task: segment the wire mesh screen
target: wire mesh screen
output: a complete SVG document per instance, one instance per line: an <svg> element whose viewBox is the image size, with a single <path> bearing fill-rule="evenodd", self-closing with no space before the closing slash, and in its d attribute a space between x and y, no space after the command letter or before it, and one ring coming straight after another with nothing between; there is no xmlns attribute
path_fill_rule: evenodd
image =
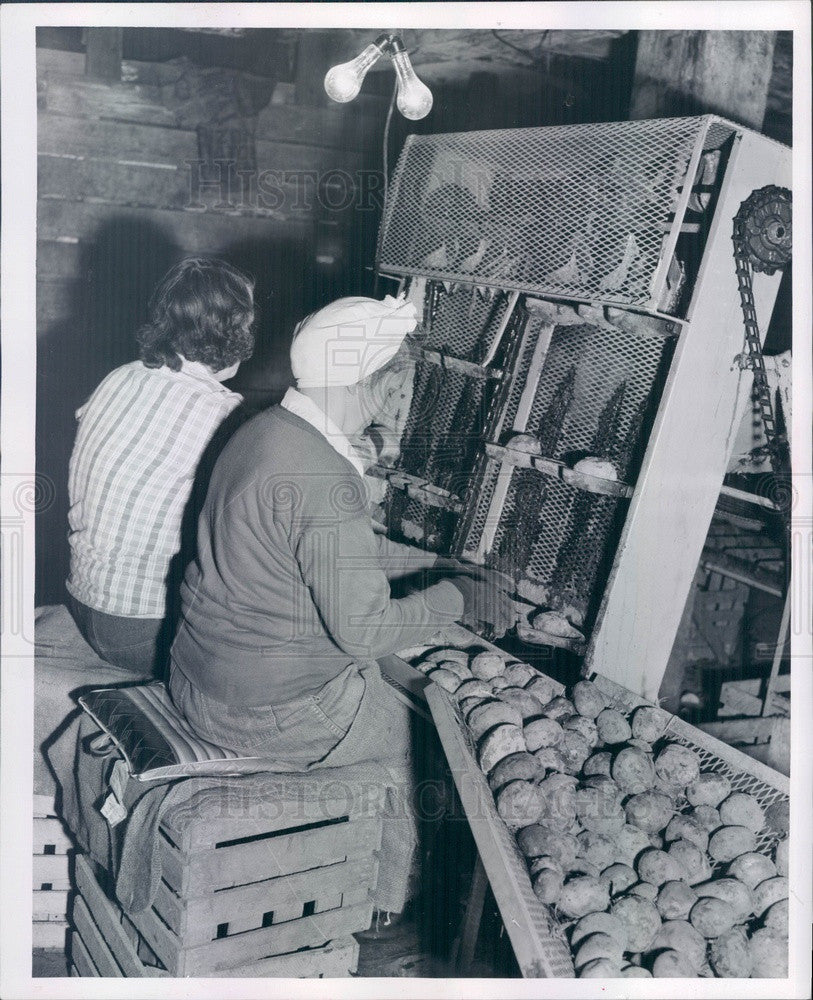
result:
<svg viewBox="0 0 813 1000"><path fill-rule="evenodd" d="M517 321L509 322L495 351L495 341L503 329L510 305L508 293L485 294L469 286L449 291L440 283L429 282L426 293L423 347L440 354L440 361L420 357L416 363L412 397L396 466L399 471L425 480L459 498L465 498L500 387L499 379L487 377L486 370L468 371L454 367L454 358L479 363L492 353L495 368L509 361L518 332ZM385 499L388 526L432 549L450 549L456 525L456 514L409 496L391 486Z"/></svg>
<svg viewBox="0 0 813 1000"><path fill-rule="evenodd" d="M645 444L646 430L657 403L658 387L671 354L672 338L650 337L590 324L556 326L523 429L540 440L543 456L573 463L585 454L611 460L622 480L634 477ZM532 469L514 468L500 510L490 510L501 466L496 462L483 463L476 488L471 491L476 510L467 518L467 531L461 547L464 554L477 551L489 518L497 521L485 562L517 577L519 592L529 600L563 611L575 623L583 623L591 615L598 582L612 554L611 547L626 501L580 490ZM523 352L507 405L504 437L509 437L517 406L529 378L529 350ZM527 343L534 343L533 326Z"/></svg>
<svg viewBox="0 0 813 1000"><path fill-rule="evenodd" d="M588 300L643 305L654 303L653 283L667 235L673 226L676 204L697 140L715 118L699 117L421 136L410 136L398 162L381 235L379 266L385 270Z"/></svg>

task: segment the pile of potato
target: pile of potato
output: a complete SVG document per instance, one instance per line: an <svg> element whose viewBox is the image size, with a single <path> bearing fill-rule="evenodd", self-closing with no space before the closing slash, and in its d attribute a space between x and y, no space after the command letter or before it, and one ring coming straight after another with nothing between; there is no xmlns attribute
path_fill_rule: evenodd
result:
<svg viewBox="0 0 813 1000"><path fill-rule="evenodd" d="M455 698L477 748L479 763L494 794L497 809L527 860L535 894L556 913L568 933L577 976L588 978L697 976L783 978L788 975L788 803L780 802L765 811L752 795L733 790L725 774L702 770L696 752L663 736L670 716L658 708L644 705L627 714L609 706L603 693L589 680L576 683L566 698L554 682L527 664L503 659L498 653L442 649L431 653L417 666ZM757 851L757 837L766 830L777 835L772 858Z"/></svg>

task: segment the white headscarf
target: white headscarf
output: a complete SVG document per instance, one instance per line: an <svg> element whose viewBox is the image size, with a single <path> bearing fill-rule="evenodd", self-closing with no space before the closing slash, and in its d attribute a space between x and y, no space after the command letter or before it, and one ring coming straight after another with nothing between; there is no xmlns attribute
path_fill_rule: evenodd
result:
<svg viewBox="0 0 813 1000"><path fill-rule="evenodd" d="M404 339L417 326L416 307L402 296L397 298L387 295L382 301L364 297L348 297L340 299L313 313L300 322L295 331L290 353L291 366L298 388L354 385L383 367L395 356Z"/></svg>

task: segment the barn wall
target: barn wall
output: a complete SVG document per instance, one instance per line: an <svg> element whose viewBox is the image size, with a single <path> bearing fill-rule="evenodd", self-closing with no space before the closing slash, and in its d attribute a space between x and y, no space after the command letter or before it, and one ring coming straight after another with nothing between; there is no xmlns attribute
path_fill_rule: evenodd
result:
<svg viewBox="0 0 813 1000"><path fill-rule="evenodd" d="M61 602L67 567L67 465L75 431L75 410L111 369L136 357L135 331L145 318L148 296L166 269L183 256L197 252L224 257L257 277L258 351L234 382L254 407L276 400L289 382L287 343L294 321L336 295L367 291L379 217L374 190L380 183L377 158L383 117L378 108L313 107L270 103L256 115L256 168L226 184L195 184L207 176L199 162L198 124L206 124L207 107L194 87L182 89L184 71L195 82L194 70L173 64L123 63L124 82L108 83L84 77L84 55L41 48L38 52L38 116L37 371L38 471L53 480L55 502L37 518L37 603ZM354 195L351 183L364 188ZM360 211L362 195L369 205Z"/></svg>

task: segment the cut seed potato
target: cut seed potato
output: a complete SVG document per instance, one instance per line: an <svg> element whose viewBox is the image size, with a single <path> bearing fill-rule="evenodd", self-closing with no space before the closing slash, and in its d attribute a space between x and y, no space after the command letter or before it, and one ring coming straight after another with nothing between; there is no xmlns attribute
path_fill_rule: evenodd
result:
<svg viewBox="0 0 813 1000"><path fill-rule="evenodd" d="M438 667L430 671L428 676L431 680L449 693L454 693L461 684L461 679L454 673L442 667Z"/></svg>
<svg viewBox="0 0 813 1000"><path fill-rule="evenodd" d="M564 696L556 696L543 706L542 712L546 717L562 722L567 718L575 714L575 708L572 702Z"/></svg>
<svg viewBox="0 0 813 1000"><path fill-rule="evenodd" d="M562 727L554 720L546 717L542 717L528 721L524 727L524 733L527 746L531 752L547 747L553 747L561 742L563 735Z"/></svg>
<svg viewBox="0 0 813 1000"><path fill-rule="evenodd" d="M600 712L596 719L599 738L604 744L613 745L624 743L631 738L632 732L628 722L623 714L613 708L606 708Z"/></svg>
<svg viewBox="0 0 813 1000"><path fill-rule="evenodd" d="M519 727L522 725L522 715L514 706L500 700L483 700L480 705L471 709L466 716L467 725L473 738L478 742L490 730L499 725L507 724Z"/></svg>
<svg viewBox="0 0 813 1000"><path fill-rule="evenodd" d="M492 694L491 688L484 682L471 677L470 679L462 680L454 693L455 697L459 702L468 697L475 697L483 699L490 698ZM434 672L431 676L434 678Z"/></svg>
<svg viewBox="0 0 813 1000"><path fill-rule="evenodd" d="M594 720L606 706L606 698L596 685L589 681L584 680L576 683L572 688L571 697L577 713L581 716Z"/></svg>
<svg viewBox="0 0 813 1000"><path fill-rule="evenodd" d="M480 768L487 774L503 759L511 754L526 751L525 744L521 728L513 725L499 725L484 736L480 745L479 756Z"/></svg>
<svg viewBox="0 0 813 1000"><path fill-rule="evenodd" d="M545 804L543 794L535 783L522 780L514 780L501 787L496 794L497 809L501 818L508 828L515 832L529 825L537 823L541 815Z"/></svg>
<svg viewBox="0 0 813 1000"><path fill-rule="evenodd" d="M577 714L566 718L562 723L563 729L575 731L580 734L592 750L598 742L598 733L596 724L590 719Z"/></svg>
<svg viewBox="0 0 813 1000"><path fill-rule="evenodd" d="M485 681L489 681L504 673L505 669L505 660L499 655L489 651L485 651L474 656L470 662L469 667L472 675L476 678Z"/></svg>
<svg viewBox="0 0 813 1000"><path fill-rule="evenodd" d="M530 691L520 687L507 687L500 689L496 696L505 702L514 706L520 713L525 721L535 718L543 714L543 705Z"/></svg>
<svg viewBox="0 0 813 1000"><path fill-rule="evenodd" d="M532 781L543 778L543 774L538 762L534 756L527 752L519 752L502 759L494 768L488 778L489 785L494 793L510 781L519 780Z"/></svg>

